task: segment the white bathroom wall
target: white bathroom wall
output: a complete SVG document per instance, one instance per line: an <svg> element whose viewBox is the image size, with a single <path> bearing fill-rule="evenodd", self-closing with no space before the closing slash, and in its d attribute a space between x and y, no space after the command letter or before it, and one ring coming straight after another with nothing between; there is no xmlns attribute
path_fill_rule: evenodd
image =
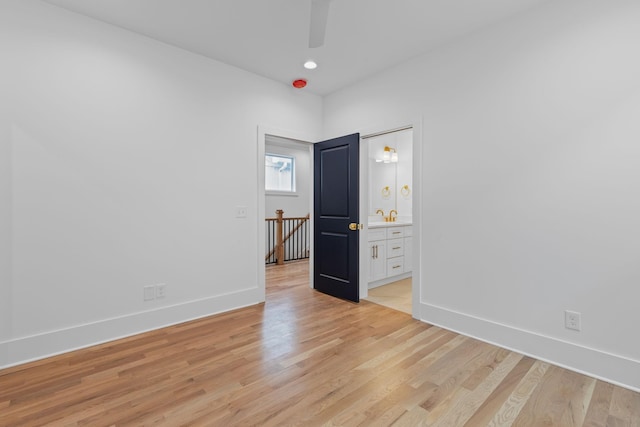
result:
<svg viewBox="0 0 640 427"><path fill-rule="evenodd" d="M373 217L377 217L381 214L376 214L377 209L384 211L384 216L388 216L390 211L397 208L396 201L397 196L396 192L397 164L380 162L375 160L381 160L386 146L396 148L396 138L394 134L384 134L363 140L361 143L368 144L369 162L369 174L368 178L369 198L369 206L368 214Z"/></svg>
<svg viewBox="0 0 640 427"><path fill-rule="evenodd" d="M0 3L0 49L3 53L0 75L0 92L7 104L0 117L0 269L1 289L0 367L185 320L259 302L261 294L257 287L258 264L257 209L257 129L259 124L317 135L321 132L321 99L235 68L33 0L7 0ZM166 283L166 298L144 302L142 286ZM247 206L248 218L236 218L236 206Z"/></svg>
<svg viewBox="0 0 640 427"><path fill-rule="evenodd" d="M284 140L268 135L265 148L267 153L287 155L295 158L296 193L292 195L283 195L272 192L267 193L265 197L265 215L269 218L276 218L275 210L282 209L285 217L304 217L310 213L310 207L311 163L311 156L309 150L309 145L302 142L294 142L290 140Z"/></svg>
<svg viewBox="0 0 640 427"><path fill-rule="evenodd" d="M422 248L420 298L422 319L640 390L640 342L636 339L640 316L636 301L640 300L640 226L640 143L640 57L636 46L640 36L640 3L633 1L570 0L546 4L450 44L325 98L325 138L419 116L423 116L420 244ZM568 309L582 313L582 331L564 329L564 311Z"/></svg>
<svg viewBox="0 0 640 427"><path fill-rule="evenodd" d="M413 136L413 130L405 130L400 132L395 133L395 145L398 151L397 176L395 191L396 192L398 216L406 220L411 219L413 206L412 202L413 176L413 158L412 154ZM406 185L409 191L403 194L402 187Z"/></svg>

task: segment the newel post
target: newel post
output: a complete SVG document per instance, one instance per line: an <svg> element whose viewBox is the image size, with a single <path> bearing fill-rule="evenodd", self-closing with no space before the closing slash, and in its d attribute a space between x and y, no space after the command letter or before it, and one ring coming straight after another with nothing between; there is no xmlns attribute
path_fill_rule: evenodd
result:
<svg viewBox="0 0 640 427"><path fill-rule="evenodd" d="M276 257L277 265L283 265L284 261L283 226L283 216L284 210L276 210L277 220L277 229L276 234L277 238L276 251Z"/></svg>

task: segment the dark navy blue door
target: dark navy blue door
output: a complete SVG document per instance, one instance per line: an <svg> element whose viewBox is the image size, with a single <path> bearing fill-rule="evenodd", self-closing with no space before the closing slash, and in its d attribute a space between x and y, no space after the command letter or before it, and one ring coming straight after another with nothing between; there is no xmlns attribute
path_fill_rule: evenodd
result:
<svg viewBox="0 0 640 427"><path fill-rule="evenodd" d="M314 289L344 299L359 302L358 265L359 181L359 134L354 134L314 144Z"/></svg>

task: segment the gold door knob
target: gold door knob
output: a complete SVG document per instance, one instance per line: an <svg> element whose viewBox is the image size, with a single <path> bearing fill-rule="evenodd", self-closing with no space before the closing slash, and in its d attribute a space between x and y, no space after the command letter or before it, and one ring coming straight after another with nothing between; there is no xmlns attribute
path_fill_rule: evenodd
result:
<svg viewBox="0 0 640 427"><path fill-rule="evenodd" d="M363 224L354 223L350 223L349 226L349 228L351 231L362 230L364 226L363 225Z"/></svg>

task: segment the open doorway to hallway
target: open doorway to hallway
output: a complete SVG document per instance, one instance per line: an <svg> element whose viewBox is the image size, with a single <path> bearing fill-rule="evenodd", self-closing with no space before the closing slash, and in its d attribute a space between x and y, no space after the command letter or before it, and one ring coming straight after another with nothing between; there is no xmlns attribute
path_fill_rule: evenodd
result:
<svg viewBox="0 0 640 427"><path fill-rule="evenodd" d="M301 285L308 285L309 277L309 264L308 260L300 260L288 262L283 265L271 264L266 267L266 285L267 295L272 295L280 291L285 291L288 289Z"/></svg>
<svg viewBox="0 0 640 427"><path fill-rule="evenodd" d="M311 228L310 219L311 199L312 167L311 144L297 140L269 134L265 134L264 144L264 222L265 240L264 261L267 270L265 276L265 287L273 286L273 280L278 281L276 272L296 274L303 270L308 274L304 279L308 283L309 259L311 251ZM282 268L291 263L295 263L297 268Z"/></svg>

